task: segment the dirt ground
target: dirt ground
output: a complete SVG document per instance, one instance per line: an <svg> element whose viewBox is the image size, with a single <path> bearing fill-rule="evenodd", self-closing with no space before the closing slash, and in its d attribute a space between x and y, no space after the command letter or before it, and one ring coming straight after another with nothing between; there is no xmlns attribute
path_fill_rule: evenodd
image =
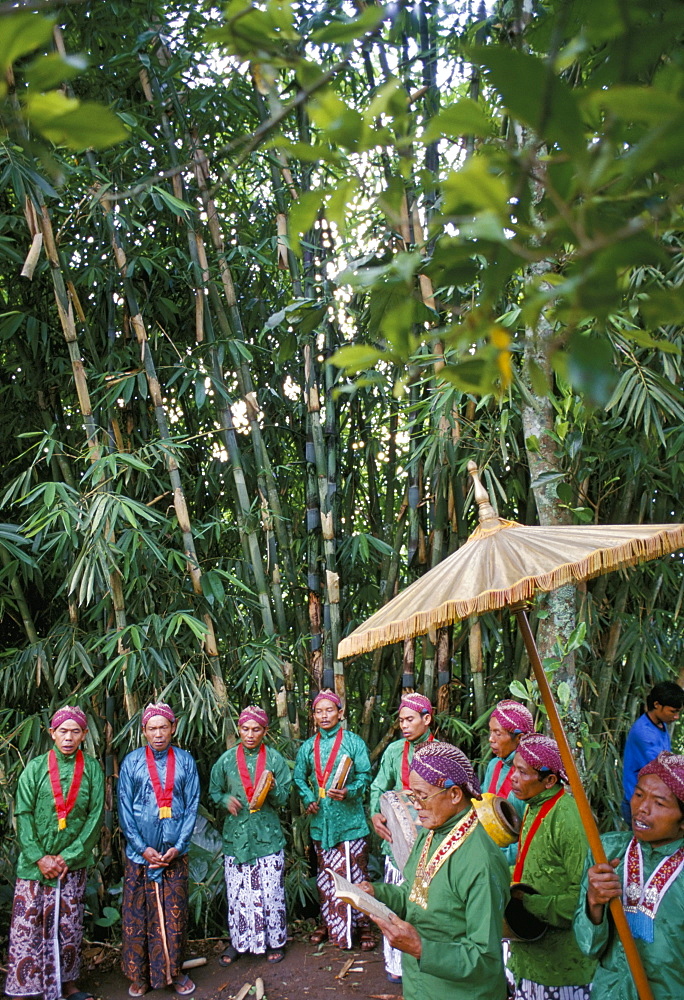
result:
<svg viewBox="0 0 684 1000"><path fill-rule="evenodd" d="M344 951L328 945L314 946L302 940L289 942L284 961L270 965L264 957L245 956L229 968L220 967L217 960L223 945L218 943L208 948L195 949L207 955L207 965L187 971L198 987L194 996L198 1000L232 1000L246 983L253 987L246 997L251 1000L256 997L256 981L259 976L263 980L265 1000L325 1000L329 998L373 998L377 1000L401 1000L401 986L388 983L386 979L381 944L372 952ZM128 1000L128 982L118 970L114 955L108 955L108 971L96 967L82 976L79 985L105 1000ZM170 989L147 993L148 1000L169 1000L176 996ZM351 959L355 960L341 980L337 978Z"/></svg>

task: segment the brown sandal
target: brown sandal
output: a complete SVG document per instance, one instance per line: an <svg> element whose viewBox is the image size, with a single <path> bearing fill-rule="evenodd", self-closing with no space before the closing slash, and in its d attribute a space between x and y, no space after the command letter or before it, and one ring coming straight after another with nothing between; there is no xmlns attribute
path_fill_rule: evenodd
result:
<svg viewBox="0 0 684 1000"><path fill-rule="evenodd" d="M328 939L328 932L327 928L323 927L318 927L309 937L309 942L313 944L318 945L324 942Z"/></svg>

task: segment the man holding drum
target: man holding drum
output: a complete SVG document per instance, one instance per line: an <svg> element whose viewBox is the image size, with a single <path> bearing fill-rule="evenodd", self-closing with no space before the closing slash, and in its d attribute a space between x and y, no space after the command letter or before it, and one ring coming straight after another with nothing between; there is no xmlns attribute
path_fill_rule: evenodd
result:
<svg viewBox="0 0 684 1000"><path fill-rule="evenodd" d="M230 942L218 961L225 966L232 964L244 953L266 954L269 963L283 960L287 939L286 908L284 882L284 855L285 839L277 812L287 802L292 781L288 764L278 751L264 743L269 721L266 711L256 706L247 706L238 718L239 743L221 756L212 768L209 793L213 803L227 810L223 828L223 845Z"/></svg>
<svg viewBox="0 0 684 1000"><path fill-rule="evenodd" d="M517 1000L588 1000L595 963L581 954L572 931L572 921L577 903L588 845L575 800L564 789L567 779L556 742L543 734L529 734L521 737L513 762L511 785L515 794L526 806L519 841L519 849L511 887L512 898L506 913L509 925L524 928L527 918L531 917L547 925L546 933L538 940L512 940L509 964L515 976ZM519 884L525 886L525 890L515 888Z"/></svg>
<svg viewBox="0 0 684 1000"><path fill-rule="evenodd" d="M371 767L366 745L360 737L341 728L342 702L335 692L323 689L313 700L313 716L319 732L304 742L297 755L294 772L294 780L304 805L311 818L310 830L318 861L317 883L321 907L322 924L311 936L312 943L318 944L327 939L342 949L351 949L354 928L358 929L361 950L370 950L377 944L367 917L352 911L351 907L336 899L332 879L326 869L331 868L357 884L367 877L368 847L368 826L365 815L363 801L370 779ZM340 764L350 763L351 767L342 788L335 777Z"/></svg>
<svg viewBox="0 0 684 1000"><path fill-rule="evenodd" d="M390 743L383 754L377 774L371 785L370 796L371 820L375 831L382 840L382 850L385 860L384 881L389 884L400 885L403 881L403 875L392 854L391 834L385 817L380 810L380 798L383 793L396 790L410 791L409 772L416 748L434 740L430 729L432 718L432 705L428 698L418 693L408 693L402 697L399 707L399 725L403 738ZM402 982L401 950L394 948L383 938L386 975L390 982L398 983Z"/></svg>

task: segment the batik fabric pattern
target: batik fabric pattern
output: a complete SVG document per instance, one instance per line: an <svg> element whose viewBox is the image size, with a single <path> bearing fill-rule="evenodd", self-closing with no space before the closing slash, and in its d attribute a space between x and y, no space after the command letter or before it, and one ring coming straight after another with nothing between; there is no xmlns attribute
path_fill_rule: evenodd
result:
<svg viewBox="0 0 684 1000"><path fill-rule="evenodd" d="M85 893L87 877L85 868L66 874L60 885L59 932L60 975L57 975L55 946L56 889L37 880L16 879L10 935L8 966L5 993L11 996L27 996L42 994L46 1000L56 1000L60 995L59 984L76 981L80 973Z"/></svg>
<svg viewBox="0 0 684 1000"><path fill-rule="evenodd" d="M287 942L286 906L284 882L284 849L276 853L261 857L250 863L238 863L232 856L224 856L224 863L228 910L228 927L232 946L240 953L264 954L267 949L283 949Z"/></svg>
<svg viewBox="0 0 684 1000"><path fill-rule="evenodd" d="M126 858L122 910L122 969L125 976L134 983L149 983L153 990L165 987L181 976L187 928L188 902L188 856L183 854L161 870L162 874L159 880L149 879L146 864L138 864Z"/></svg>
<svg viewBox="0 0 684 1000"><path fill-rule="evenodd" d="M386 938L383 935L383 946L384 960L386 972L393 976L402 976L402 952L398 949L391 946ZM394 885L401 885L404 880L401 871L394 866L390 857L385 856L384 880L385 884Z"/></svg>
<svg viewBox="0 0 684 1000"><path fill-rule="evenodd" d="M515 990L514 1000L590 1000L591 992L591 986L545 986L523 978Z"/></svg>
<svg viewBox="0 0 684 1000"><path fill-rule="evenodd" d="M369 852L367 837L344 842L327 849L323 848L320 841L313 841L318 863L318 871L316 879L320 903L322 921L328 932L328 940L339 948L352 948L352 939L355 931L362 932L370 927L370 922L368 917L339 900L335 898L332 876L325 869L330 868L355 884L368 879L367 869Z"/></svg>

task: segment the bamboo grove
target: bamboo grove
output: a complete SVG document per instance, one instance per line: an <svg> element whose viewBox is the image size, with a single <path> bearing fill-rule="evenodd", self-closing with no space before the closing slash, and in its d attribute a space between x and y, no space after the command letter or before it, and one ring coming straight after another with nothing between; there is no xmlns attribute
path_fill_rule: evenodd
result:
<svg viewBox="0 0 684 1000"><path fill-rule="evenodd" d="M111 807L117 756L136 740L140 707L152 697L172 701L181 715L180 736L205 771L233 735L237 710L248 701L262 702L277 720L273 735L289 755L310 729L308 693L332 685L346 700L348 717L377 757L393 734L393 711L402 687L417 687L436 700L442 730L478 758L486 709L509 691L535 699L523 651L507 615L492 615L341 665L338 639L404 586L462 544L476 523L464 469L475 458L500 514L528 523L682 521L684 406L681 394L681 162L684 68L675 44L682 31L681 5L666 1L622 7L572 0L483 6L406 1L389 7L308 2L198 6L177 0L116 0L64 6L39 51L65 63L84 52L90 66L57 79L67 99L98 102L126 134L97 142L97 112L79 145L20 113L28 51L8 57L0 154L1 574L0 747L6 820L16 771L42 746L48 713L69 697L88 707L94 748L106 762L109 789L104 883L116 882L116 828ZM619 797L614 759L646 687L682 668L682 563L674 557L540 602L533 618L558 694L584 753L590 787L606 824ZM293 887L305 878L303 821L293 801ZM195 880L211 896L211 866L198 847ZM3 844L3 865L10 871L12 837ZM529 106L543 67L540 105ZM573 190L569 166L585 179Z"/></svg>

